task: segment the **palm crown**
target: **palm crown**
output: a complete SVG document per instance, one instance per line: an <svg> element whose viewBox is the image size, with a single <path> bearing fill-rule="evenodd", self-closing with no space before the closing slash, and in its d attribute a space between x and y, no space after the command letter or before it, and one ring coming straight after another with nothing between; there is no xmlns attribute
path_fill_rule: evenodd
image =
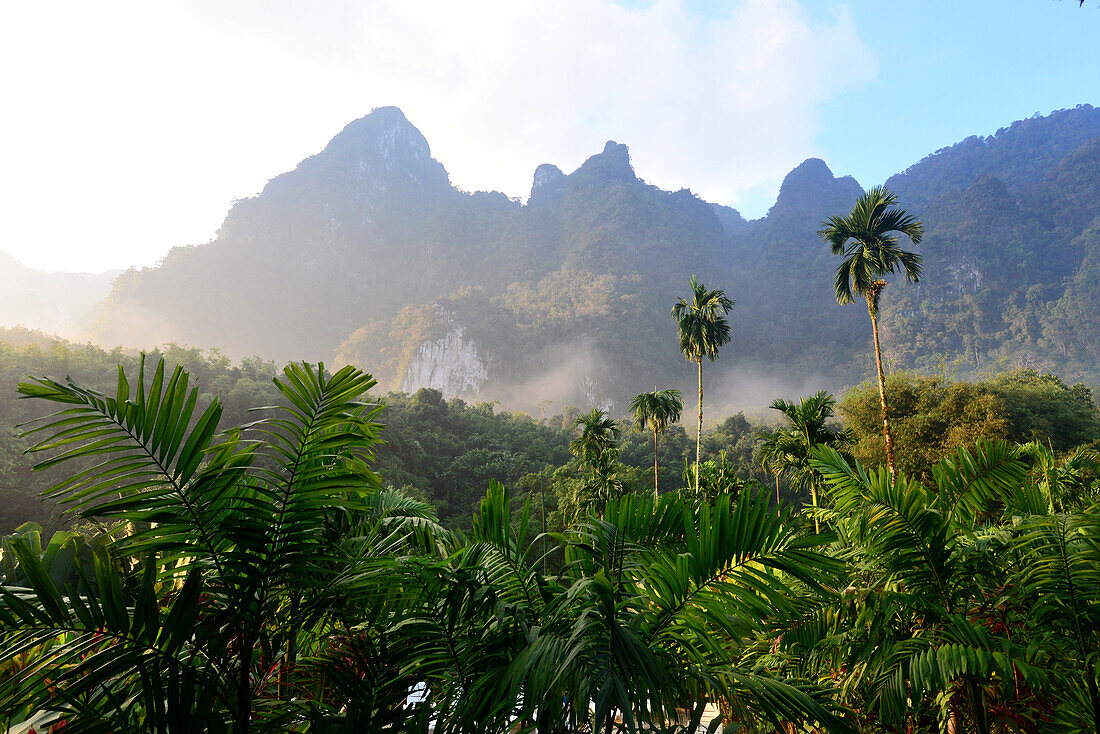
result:
<svg viewBox="0 0 1100 734"><path fill-rule="evenodd" d="M895 207L898 198L882 185L871 189L859 197L849 216L830 216L818 234L830 244L833 255L843 255L844 259L837 269L834 286L837 302L843 305L854 302L857 296L868 298L869 304L876 300L880 277L902 271L910 282L918 281L922 273L922 259L918 254L901 250L896 233L907 236L914 244L919 243L923 235L923 225L903 210Z"/></svg>
<svg viewBox="0 0 1100 734"><path fill-rule="evenodd" d="M709 290L693 276L689 282L692 293L691 300L679 298L673 306L671 315L678 323L680 348L686 359L699 363L705 357L713 361L718 358L719 348L731 340L731 330L725 316L734 305L734 301L728 297L719 289Z"/></svg>
<svg viewBox="0 0 1100 734"><path fill-rule="evenodd" d="M671 389L642 393L634 397L629 406L629 410L633 415L639 430L651 430L657 433L662 433L670 424L679 420L682 409L682 395L679 390Z"/></svg>
<svg viewBox="0 0 1100 734"><path fill-rule="evenodd" d="M619 434L619 429L615 421L600 409L593 409L588 413L577 418L574 422L574 427L581 427L581 433L570 443L569 448L574 455L590 464L595 465L605 453L616 448Z"/></svg>

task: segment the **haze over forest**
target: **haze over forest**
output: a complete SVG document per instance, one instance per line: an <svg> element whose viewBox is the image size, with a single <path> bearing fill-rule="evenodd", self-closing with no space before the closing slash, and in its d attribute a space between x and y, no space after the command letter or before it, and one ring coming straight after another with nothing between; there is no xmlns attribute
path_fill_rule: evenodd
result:
<svg viewBox="0 0 1100 734"><path fill-rule="evenodd" d="M1100 134L1098 1L881 3L870 0L556 0L552 2L403 0L82 2L0 6L4 159L0 245L0 733L425 734L1100 734Z"/></svg>
<svg viewBox="0 0 1100 734"><path fill-rule="evenodd" d="M735 210L703 201L689 190L663 191L636 177L627 145L612 141L569 174L549 162L535 169L525 203L496 192L464 192L451 185L445 165L432 157L429 143L399 109L385 106L347 125L323 150L268 183L259 195L235 202L213 242L174 249L155 267L101 275L49 274L6 262L1 270L0 324L20 324L80 340L147 349L170 342L219 349L229 356L353 363L375 374L383 389L411 391L423 386L470 399L500 401L509 408L617 406L654 382L688 386L693 374L679 353L669 308L692 274L733 296L733 341L710 372L719 410L765 405L773 396L855 384L871 375L870 336L862 309L837 306L829 282L837 262L815 234L825 216L850 209L862 186L850 176L836 176L821 159L809 159L787 174L775 203L762 219L747 221ZM972 137L930 155L885 182L905 207L924 221L926 276L919 284L890 286L884 297L883 335L889 365L965 377L1024 365L1095 383L1098 379L1100 244L1100 109L1082 106L1012 123L989 137Z"/></svg>

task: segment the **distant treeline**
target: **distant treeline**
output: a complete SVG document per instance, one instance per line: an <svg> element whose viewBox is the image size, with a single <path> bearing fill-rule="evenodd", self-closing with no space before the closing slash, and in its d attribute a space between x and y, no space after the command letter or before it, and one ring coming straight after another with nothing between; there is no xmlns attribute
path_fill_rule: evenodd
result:
<svg viewBox="0 0 1100 734"><path fill-rule="evenodd" d="M498 405L444 398L437 390L422 389L413 394L391 393L376 398L387 405L379 418L385 427L373 464L384 484L435 504L442 522L454 528L467 525L492 478L512 487L519 498L530 497L540 524L544 510L550 530L566 523L563 511L573 505L586 468L568 450L581 409L572 406L551 417L501 411ZM900 467L915 474L926 474L934 462L954 448L981 439L1005 439L1016 442L1039 441L1061 454L1081 445L1100 446L1100 414L1087 385L1068 385L1056 376L1018 369L974 384L909 373L892 374L887 383ZM132 375L139 362L139 354L69 343L24 330L0 330L0 532L7 532L30 519L52 528L65 524L39 496L60 478L53 470L34 472L32 459L24 454L34 437L19 438L15 427L41 417L43 404L19 399L15 387L29 376L71 377L76 383L111 393L116 385L119 365ZM222 426L242 425L253 419L248 409L281 402L272 380L280 366L257 358L234 363L217 352L170 345L154 353L147 366L163 355L169 366L182 365L201 389L200 404L218 397L224 407ZM739 414L723 419L703 434L703 460L719 464L740 479L775 486L775 479L762 468L758 456L759 433L765 427ZM870 383L853 388L839 402L839 413L856 437L851 453L867 466L884 463L877 391ZM637 431L621 416L620 475L624 491L651 491L653 459L652 434ZM660 492L679 489L686 461L694 458L694 437L676 424L660 436ZM781 493L787 500L802 501L781 481Z"/></svg>

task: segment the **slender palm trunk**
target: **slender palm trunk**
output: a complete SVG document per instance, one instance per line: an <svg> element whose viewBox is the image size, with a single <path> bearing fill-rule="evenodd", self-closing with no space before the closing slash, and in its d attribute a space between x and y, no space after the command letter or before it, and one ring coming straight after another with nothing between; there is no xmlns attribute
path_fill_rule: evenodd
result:
<svg viewBox="0 0 1100 734"><path fill-rule="evenodd" d="M705 698L700 698L692 710L689 724L686 730L687 734L696 734L700 730L701 720L704 713L707 702Z"/></svg>
<svg viewBox="0 0 1100 734"><path fill-rule="evenodd" d="M966 675L965 678L968 696L971 706L975 727L977 734L990 734L990 727L983 692L972 675Z"/></svg>
<svg viewBox="0 0 1100 734"><path fill-rule="evenodd" d="M963 727L962 718L959 709L959 704L952 698L946 729L947 734L965 734Z"/></svg>
<svg viewBox="0 0 1100 734"><path fill-rule="evenodd" d="M695 469L695 495L699 496L699 484L701 449L701 434L703 422L703 397L702 366L702 358L700 357L698 361L698 418L697 441L697 453Z"/></svg>
<svg viewBox="0 0 1100 734"><path fill-rule="evenodd" d="M656 501L658 497L658 433L656 427L654 430L654 500Z"/></svg>
<svg viewBox="0 0 1100 734"><path fill-rule="evenodd" d="M884 437L888 468L892 476L896 476L896 468L892 437L890 428L884 382L885 378L880 345L877 315L869 302L869 313L872 321L874 345L877 367L877 372L881 406L881 412L884 429Z"/></svg>
<svg viewBox="0 0 1100 734"><path fill-rule="evenodd" d="M289 689L289 676L296 664L298 652L298 639L297 616L300 603L300 594L294 594L291 601L291 610L290 614L291 630L287 640L287 655L280 668L278 688L278 696L282 697L291 695Z"/></svg>
<svg viewBox="0 0 1100 734"><path fill-rule="evenodd" d="M540 489L541 503L542 525L543 538L542 539L542 558L543 576L547 575L547 550L546 546L547 542L547 522L545 496L545 489L544 480L540 474Z"/></svg>
<svg viewBox="0 0 1100 734"><path fill-rule="evenodd" d="M810 489L812 504L816 511L818 507L818 500L816 488L812 483ZM820 533L819 520L815 512L814 519L815 533Z"/></svg>

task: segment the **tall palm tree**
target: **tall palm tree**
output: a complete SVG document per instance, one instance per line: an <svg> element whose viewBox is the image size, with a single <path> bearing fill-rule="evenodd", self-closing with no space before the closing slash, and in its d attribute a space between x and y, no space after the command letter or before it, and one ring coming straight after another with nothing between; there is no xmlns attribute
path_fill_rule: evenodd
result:
<svg viewBox="0 0 1100 734"><path fill-rule="evenodd" d="M702 363L704 356L713 362L718 358L720 347L731 340L730 325L725 317L734 305L734 301L726 296L721 289L709 290L693 276L688 280L692 292L690 299L678 298L671 311L671 315L678 323L680 348L685 358L698 364L698 417L695 491L698 495L698 481L701 452L701 435L703 416Z"/></svg>
<svg viewBox="0 0 1100 734"><path fill-rule="evenodd" d="M811 448L821 445L842 449L852 442L851 431L828 425L833 416L836 400L834 396L823 390L808 397L801 397L797 404L780 398L774 401L769 407L782 413L790 425L761 433L763 439L759 452L761 463L768 467L777 478L785 476L794 490L809 491L813 507L818 507L818 491L822 485L821 475L812 465ZM815 529L819 522L815 516Z"/></svg>
<svg viewBox="0 0 1100 734"><path fill-rule="evenodd" d="M678 390L670 389L658 391L655 387L654 391L640 394L634 397L629 406L639 430L652 430L654 437L654 499L658 493L658 434L664 432L670 424L679 420L683 406L682 394Z"/></svg>
<svg viewBox="0 0 1100 734"><path fill-rule="evenodd" d="M588 413L575 419L573 426L581 428L581 433L569 445L570 452L591 466L593 472L592 477L595 481L597 466L605 455L617 449L620 430L616 422L603 410L595 408Z"/></svg>
<svg viewBox="0 0 1100 734"><path fill-rule="evenodd" d="M918 254L902 250L899 245L897 234L905 235L916 245L922 240L923 225L902 209L894 207L898 198L881 185L868 191L858 198L852 211L847 217L833 216L827 219L818 234L830 244L833 254L844 257L836 272L834 285L836 300L842 305L855 302L857 297L865 298L872 324L887 462L892 475L897 474L884 385L884 374L878 328L878 311L880 295L887 283L882 277L902 270L909 282L917 282L922 272L922 258Z"/></svg>

